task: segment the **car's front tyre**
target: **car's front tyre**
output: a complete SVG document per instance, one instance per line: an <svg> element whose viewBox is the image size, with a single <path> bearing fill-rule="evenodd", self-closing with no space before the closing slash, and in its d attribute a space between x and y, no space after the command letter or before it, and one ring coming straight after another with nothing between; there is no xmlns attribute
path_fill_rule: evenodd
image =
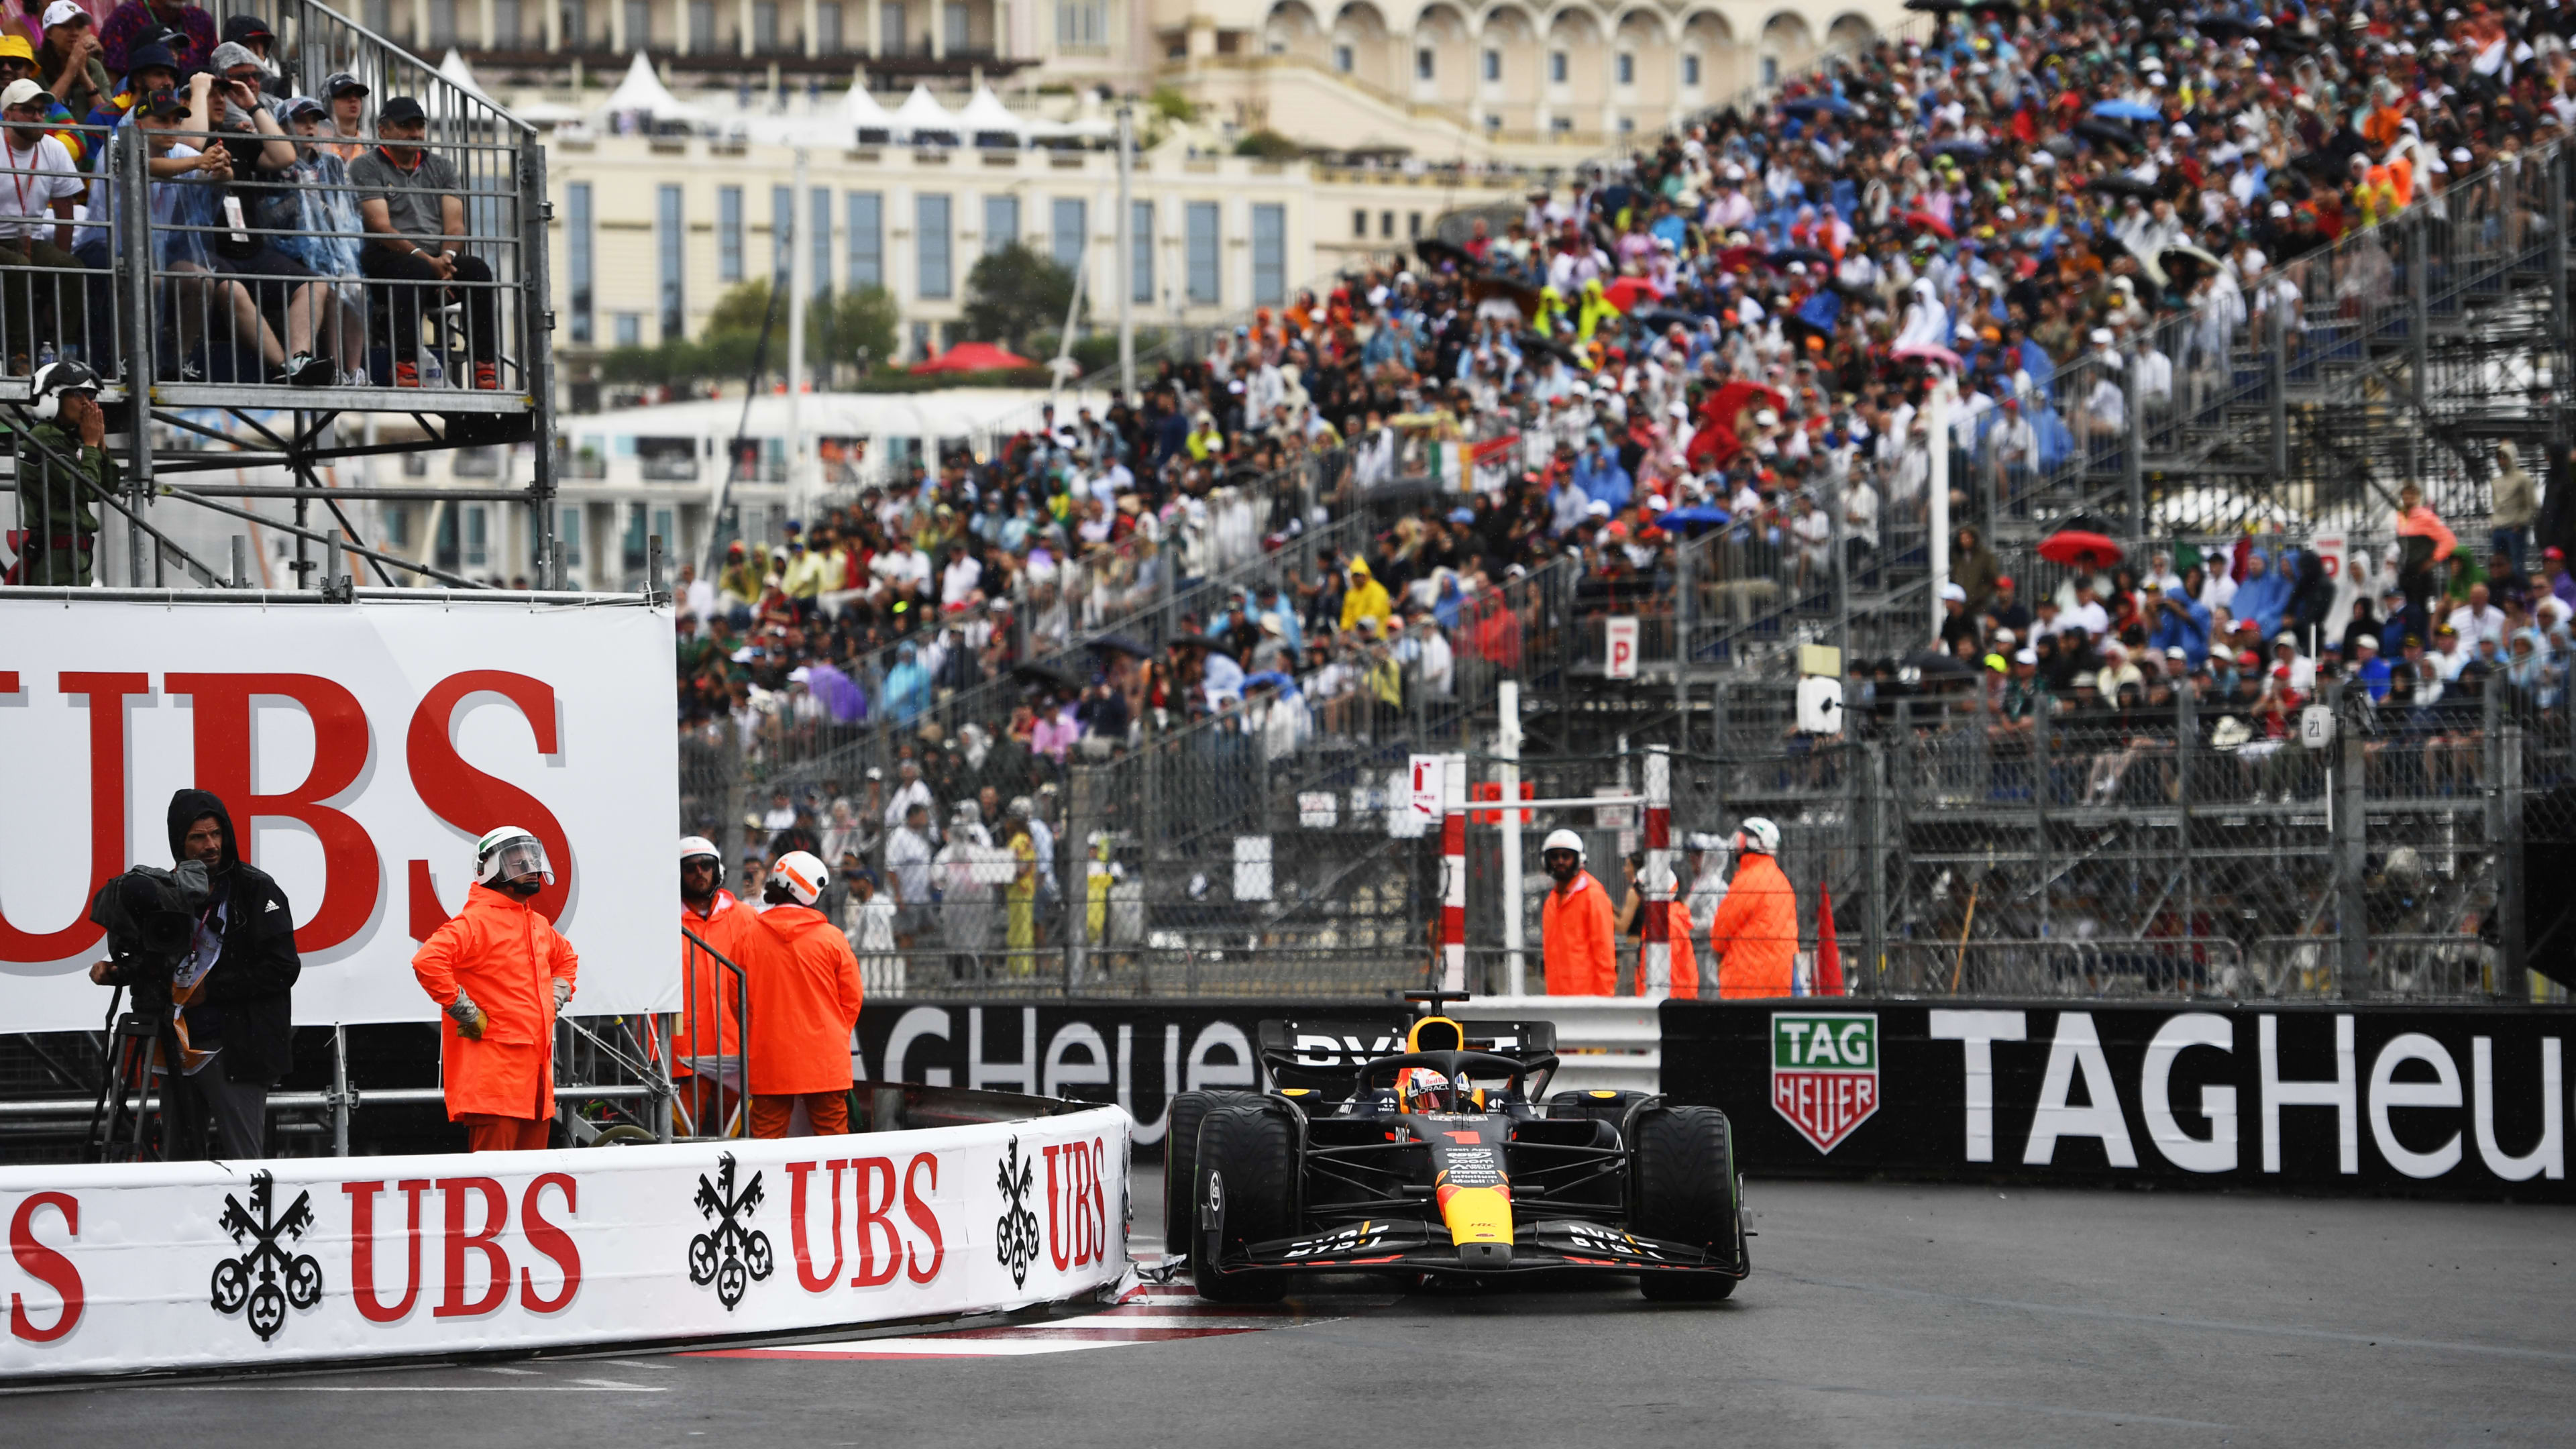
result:
<svg viewBox="0 0 2576 1449"><path fill-rule="evenodd" d="M1217 1263L1248 1245L1289 1236L1296 1227L1295 1131L1285 1115L1256 1102L1220 1102L1209 1108L1200 1124L1196 1147L1195 1235L1190 1249L1193 1284L1200 1297L1221 1303L1275 1302L1286 1294L1286 1275L1277 1273L1217 1273Z"/></svg>
<svg viewBox="0 0 2576 1449"><path fill-rule="evenodd" d="M1704 1248L1721 1262L1730 1262L1740 1270L1748 1265L1738 1177L1732 1151L1731 1125L1720 1110L1704 1106L1649 1108L1636 1123L1633 1226L1640 1236ZM1645 1273L1640 1278L1641 1293L1652 1301L1712 1301L1730 1297L1739 1278L1725 1273L1707 1270L1684 1273Z"/></svg>

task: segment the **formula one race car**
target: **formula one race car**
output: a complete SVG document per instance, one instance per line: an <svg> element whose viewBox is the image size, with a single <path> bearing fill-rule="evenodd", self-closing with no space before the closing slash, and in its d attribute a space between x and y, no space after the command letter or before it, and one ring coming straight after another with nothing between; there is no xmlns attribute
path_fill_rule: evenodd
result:
<svg viewBox="0 0 2576 1449"><path fill-rule="evenodd" d="M1258 1034L1270 1092L1182 1092L1170 1102L1165 1144L1167 1250L1186 1257L1198 1295L1221 1303L1277 1300L1297 1275L1359 1271L1493 1280L1537 1272L1635 1275L1650 1300L1725 1299L1750 1270L1729 1122L1721 1112L1633 1092L1564 1092L1533 1106L1558 1065L1551 1022L1463 1022L1439 1013L1464 993L1415 992L1418 1016L1409 1022L1263 1021Z"/></svg>

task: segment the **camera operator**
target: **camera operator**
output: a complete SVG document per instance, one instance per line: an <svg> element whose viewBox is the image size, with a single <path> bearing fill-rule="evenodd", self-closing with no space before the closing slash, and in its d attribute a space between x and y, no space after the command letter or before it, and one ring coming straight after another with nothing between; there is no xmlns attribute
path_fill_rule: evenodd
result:
<svg viewBox="0 0 2576 1449"><path fill-rule="evenodd" d="M267 1094L291 1066L292 1028L291 991L300 974L292 909L273 877L240 860L234 828L223 803L209 791L183 788L171 798L167 823L174 864L196 861L206 869L212 891L184 952L166 977L159 970L166 958L138 955L92 965L93 982L132 987L138 1012L178 1006L177 1024L164 1034L165 1068L181 1079L164 1094L172 1120L164 1136L164 1158L256 1159L264 1156Z"/></svg>

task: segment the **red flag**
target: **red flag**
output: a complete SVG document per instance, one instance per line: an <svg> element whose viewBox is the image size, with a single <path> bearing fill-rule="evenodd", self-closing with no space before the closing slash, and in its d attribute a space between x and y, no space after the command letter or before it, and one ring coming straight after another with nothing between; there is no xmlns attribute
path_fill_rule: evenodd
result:
<svg viewBox="0 0 2576 1449"><path fill-rule="evenodd" d="M1841 996L1847 994L1836 938L1829 889L1820 886L1818 948L1816 963L1816 995Z"/></svg>

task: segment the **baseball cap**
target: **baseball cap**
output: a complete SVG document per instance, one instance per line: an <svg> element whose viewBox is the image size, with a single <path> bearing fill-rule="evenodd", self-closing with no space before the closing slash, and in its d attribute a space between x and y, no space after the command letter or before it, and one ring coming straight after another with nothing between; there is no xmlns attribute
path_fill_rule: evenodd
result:
<svg viewBox="0 0 2576 1449"><path fill-rule="evenodd" d="M2165 652L2165 657L2171 660L2187 660L2188 656L2186 650L2181 646L2168 646Z"/></svg>
<svg viewBox="0 0 2576 1449"><path fill-rule="evenodd" d="M188 109L189 102L172 89L165 88L154 92L137 107L144 114L157 117L184 115Z"/></svg>
<svg viewBox="0 0 2576 1449"><path fill-rule="evenodd" d="M299 119L307 115L320 116L327 115L327 109L321 101L309 96L300 96L291 100L287 107L287 115L290 120Z"/></svg>
<svg viewBox="0 0 2576 1449"><path fill-rule="evenodd" d="M8 85L4 90L0 90L0 108L16 107L39 103L50 105L54 98L34 79L20 79Z"/></svg>
<svg viewBox="0 0 2576 1449"><path fill-rule="evenodd" d="M241 66L256 66L260 63L257 55L239 42L228 40L215 47L209 58L208 68L219 73Z"/></svg>
<svg viewBox="0 0 2576 1449"><path fill-rule="evenodd" d="M1967 596L1963 587L1955 583L1946 583L1941 586L1939 597L1944 601L1966 602Z"/></svg>
<svg viewBox="0 0 2576 1449"><path fill-rule="evenodd" d="M43 12L42 28L49 29L62 24L91 25L94 18L75 0L54 0Z"/></svg>
<svg viewBox="0 0 2576 1449"><path fill-rule="evenodd" d="M129 53L127 79L130 84L142 71L156 68L176 73L179 68L174 53L165 45L154 42L132 47Z"/></svg>
<svg viewBox="0 0 2576 1449"><path fill-rule="evenodd" d="M403 124L426 121L426 114L418 99L407 96L398 96L387 101L379 112L379 125Z"/></svg>
<svg viewBox="0 0 2576 1449"><path fill-rule="evenodd" d="M322 90L324 96L334 99L353 92L360 95L370 94L370 88L350 71L333 72L326 78Z"/></svg>

